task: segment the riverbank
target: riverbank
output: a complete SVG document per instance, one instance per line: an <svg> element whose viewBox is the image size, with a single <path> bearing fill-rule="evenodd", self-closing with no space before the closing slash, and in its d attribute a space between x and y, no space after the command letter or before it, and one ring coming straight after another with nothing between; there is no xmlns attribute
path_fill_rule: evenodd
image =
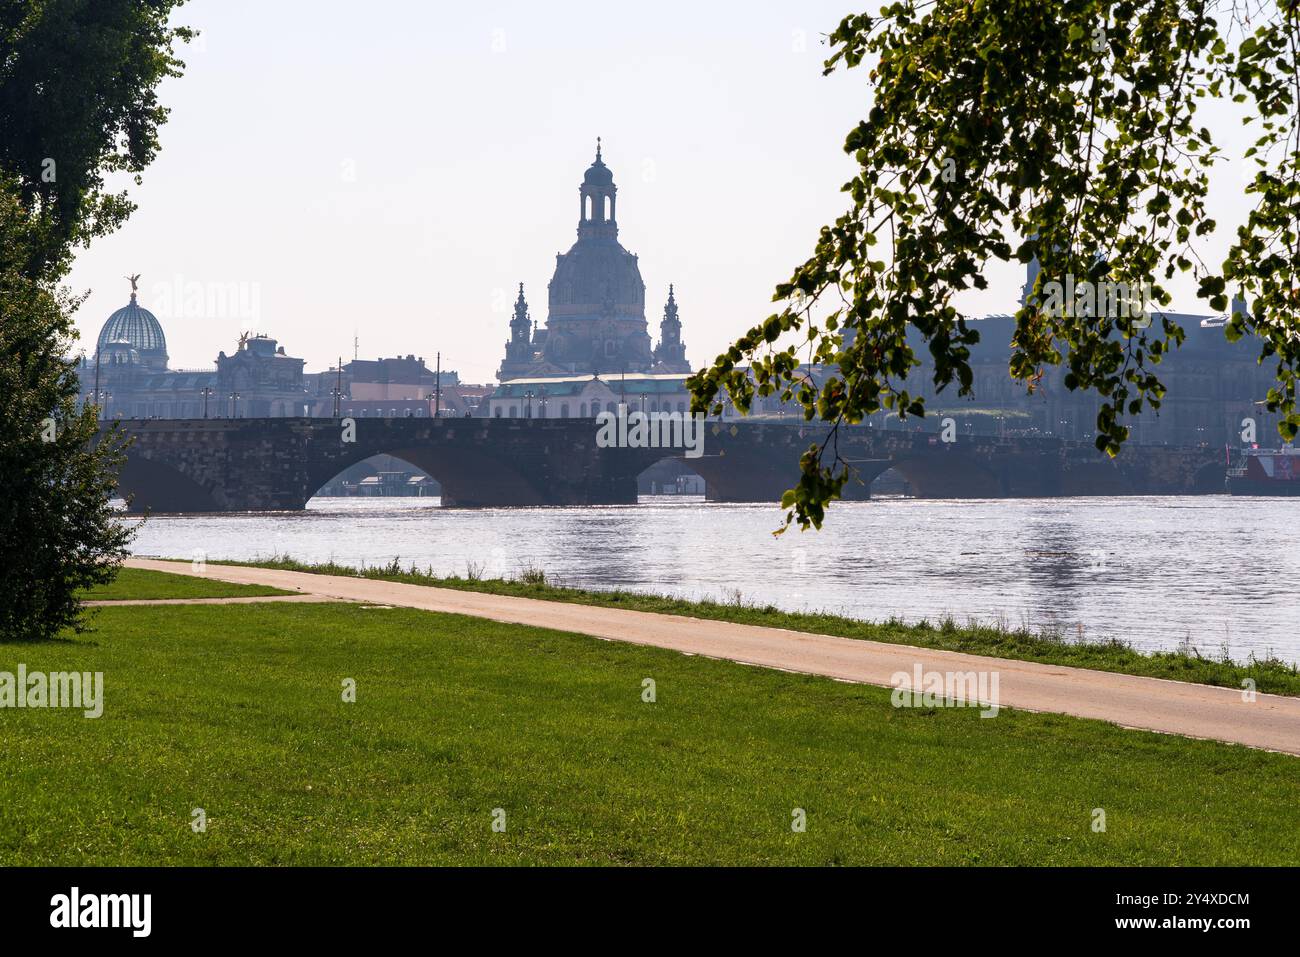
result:
<svg viewBox="0 0 1300 957"><path fill-rule="evenodd" d="M393 562L385 566L354 567L332 563L304 563L286 555L256 562L227 562L223 564L365 578L509 596L692 617L985 656L1058 665L1239 689L1249 680L1258 692L1300 697L1300 668L1274 658L1244 662L1206 657L1193 649L1169 652L1143 653L1118 640L1080 641L1046 629L1035 631L970 623L963 625L950 618L934 623L909 624L896 619L872 622L826 613L787 612L770 605L759 606L738 596L733 602L690 601L666 595L620 590L600 590L565 587L548 582L542 569L525 569L514 579L442 576Z"/></svg>
<svg viewBox="0 0 1300 957"><path fill-rule="evenodd" d="M135 606L97 609L91 633L38 645L0 645L0 667L104 672L104 714L94 721L68 711L26 710L0 714L0 777L8 786L0 811L0 857L13 864L861 864L1186 865L1289 864L1300 858L1291 810L1300 798L1294 757L1216 743L1128 731L1102 722L1004 709L991 721L974 708L895 708L889 690L477 618L351 603Z"/></svg>
<svg viewBox="0 0 1300 957"><path fill-rule="evenodd" d="M771 537L783 514L775 505L733 505L646 498L638 506L486 510L443 508L422 499L318 499L302 513L155 515L145 522L132 546L136 555L252 561L284 555L309 563L386 566L396 558L442 576L516 577L529 568L545 569L548 582L596 590L623 590L726 603L740 590L744 600L793 612L827 612L850 619L979 622L1035 633L1055 631L1096 642L1115 637L1144 652L1196 647L1204 658L1300 660L1300 633L1291 624L1295 602L1277 582L1300 580L1300 554L1289 531L1300 521L1300 501L1203 496L1164 499L1116 498L962 501L894 499L836 503L835 518L819 532ZM1269 575L1260 574L1260 556L1268 556Z"/></svg>

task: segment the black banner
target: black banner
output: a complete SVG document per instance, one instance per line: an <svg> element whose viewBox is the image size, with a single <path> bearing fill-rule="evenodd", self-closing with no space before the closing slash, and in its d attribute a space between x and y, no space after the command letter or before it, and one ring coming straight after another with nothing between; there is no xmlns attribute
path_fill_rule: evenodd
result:
<svg viewBox="0 0 1300 957"><path fill-rule="evenodd" d="M126 945L241 942L280 938L334 945L474 927L492 936L535 933L539 941L607 927L657 934L710 926L734 943L784 930L813 935L850 932L865 940L903 938L943 945L996 944L1033 939L1046 930L1069 942L1103 937L1184 940L1193 935L1229 945L1256 931L1278 933L1293 926L1296 871L1280 869L575 869L209 869L0 869L0 911L6 942L77 937L80 943L114 940Z"/></svg>

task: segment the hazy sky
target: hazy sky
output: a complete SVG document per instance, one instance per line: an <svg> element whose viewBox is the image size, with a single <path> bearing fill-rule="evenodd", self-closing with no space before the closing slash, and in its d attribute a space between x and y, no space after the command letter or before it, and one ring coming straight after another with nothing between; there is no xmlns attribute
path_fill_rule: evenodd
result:
<svg viewBox="0 0 1300 957"><path fill-rule="evenodd" d="M552 3L324 2L193 0L175 18L204 34L182 52L186 76L163 84L160 99L172 110L158 159L132 193L140 208L123 229L81 253L69 283L91 294L76 317L88 352L104 319L130 296L125 274L142 272L140 301L163 321L173 368L210 367L220 349L232 352L241 330L271 334L314 372L351 353L356 335L362 358L413 353L460 371L465 381L491 381L502 357L516 285L523 281L534 318L543 322L555 256L575 241L578 185L600 135L619 190L620 242L639 257L654 338L669 283L675 282L689 358L698 369L770 309L771 292L811 251L819 228L847 207L839 188L855 170L841 143L869 103L865 70L822 76L823 37L853 7L841 0L638 4L560 0ZM992 288L973 304L984 311L1010 311L1018 295L1023 267L1013 264L988 271ZM1197 310L1192 297L1175 304Z"/></svg>

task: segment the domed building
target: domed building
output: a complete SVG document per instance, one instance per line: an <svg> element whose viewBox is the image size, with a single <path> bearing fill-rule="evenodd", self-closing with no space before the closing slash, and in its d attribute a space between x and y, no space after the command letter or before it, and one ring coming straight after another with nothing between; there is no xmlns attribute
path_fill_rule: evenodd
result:
<svg viewBox="0 0 1300 957"><path fill-rule="evenodd" d="M498 376L502 381L541 377L610 376L651 373L690 373L680 338L680 323L671 291L661 327L661 349L653 348L645 313L645 285L641 277L637 256L619 244L616 214L617 190L611 170L604 163L598 138L595 160L585 173L579 189L580 209L576 243L565 253L557 253L555 270L548 289L548 314L545 327L538 329L530 316L522 283L511 323L511 336Z"/></svg>
<svg viewBox="0 0 1300 957"><path fill-rule="evenodd" d="M147 309L138 304L137 293L138 274L127 278L131 283L130 302L110 315L99 331L94 356L83 356L78 366L81 402L98 404L103 418L186 418L293 416L306 415L314 398L304 389L303 360L289 357L273 338L262 335L241 337L237 351L229 356L221 351L215 369L169 369L166 339L160 321Z"/></svg>
<svg viewBox="0 0 1300 957"><path fill-rule="evenodd" d="M129 303L113 313L104 324L99 334L96 348L103 358L111 352L116 355L121 350L112 348L126 342L137 355L136 362L151 371L166 371L168 359L165 335L157 318L148 310L138 304L136 283L139 275L131 278L132 290Z"/></svg>

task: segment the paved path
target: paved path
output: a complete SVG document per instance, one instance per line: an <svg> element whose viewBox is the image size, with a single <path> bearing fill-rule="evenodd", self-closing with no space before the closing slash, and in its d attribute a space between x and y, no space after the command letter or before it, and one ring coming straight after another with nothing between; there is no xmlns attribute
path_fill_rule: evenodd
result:
<svg viewBox="0 0 1300 957"><path fill-rule="evenodd" d="M205 577L230 582L263 585L314 596L466 615L510 623L542 627L762 666L888 687L894 673L921 670L943 672L996 671L999 676L999 706L1097 719L1129 727L1229 742L1300 755L1300 698L1260 694L1248 703L1240 691L1188 683L790 631L782 629L569 603L546 601L368 579L213 564L208 563ZM130 558L128 566L197 576L191 563Z"/></svg>

